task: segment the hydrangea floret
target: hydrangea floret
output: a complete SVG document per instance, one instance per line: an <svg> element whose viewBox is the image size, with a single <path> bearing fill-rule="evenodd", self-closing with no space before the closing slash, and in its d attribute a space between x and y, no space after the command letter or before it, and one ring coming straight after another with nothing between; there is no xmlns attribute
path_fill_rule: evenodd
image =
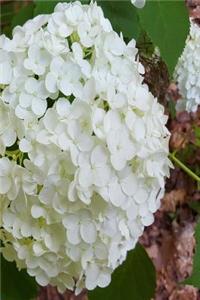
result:
<svg viewBox="0 0 200 300"><path fill-rule="evenodd" d="M135 40L125 43L122 36L113 31L110 21L104 17L102 9L95 3L83 5L79 2L57 4L53 13L49 15L41 15L14 29L12 40L2 35L0 39L0 83L1 87L0 100L0 184L2 253L7 260L16 262L19 268L26 268L28 273L42 286L49 284L56 286L61 293L70 288L77 294L84 288L91 290L97 286L104 287L110 283L112 271L125 260L128 251L134 248L145 227L151 225L154 219L153 213L159 208L164 189L164 178L169 175L168 143L170 134L165 126L167 118L164 114L164 109L149 91L147 85L143 84L144 68L139 61Z"/></svg>
<svg viewBox="0 0 200 300"><path fill-rule="evenodd" d="M200 72L199 74L200 66L200 28L198 24L196 24L191 18L190 23L190 32L186 42L186 44L183 52L176 67L175 74L175 78L177 82L179 90L181 97L178 101L176 107L177 111L183 111L185 110L189 112L196 112L200 103Z"/></svg>
<svg viewBox="0 0 200 300"><path fill-rule="evenodd" d="M131 2L135 7L139 8L143 8L145 5L146 0L131 0Z"/></svg>

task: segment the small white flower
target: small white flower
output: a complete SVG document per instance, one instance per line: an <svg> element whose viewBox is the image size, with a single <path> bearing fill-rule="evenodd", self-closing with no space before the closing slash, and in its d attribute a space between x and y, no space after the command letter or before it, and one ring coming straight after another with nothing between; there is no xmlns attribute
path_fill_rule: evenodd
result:
<svg viewBox="0 0 200 300"><path fill-rule="evenodd" d="M135 146L133 142L131 140L129 136L129 134L125 127L121 126L118 130L112 130L108 133L107 138L107 142L109 150L111 153L111 162L113 166L116 170L122 170L125 166L127 161L132 159L134 156L136 152Z"/></svg>
<svg viewBox="0 0 200 300"><path fill-rule="evenodd" d="M31 70L34 74L39 75L43 75L45 72L46 68L49 64L51 59L51 57L48 51L44 48L40 48L37 44L32 44L28 51L28 59L27 57L24 61L24 67L29 70Z"/></svg>
<svg viewBox="0 0 200 300"><path fill-rule="evenodd" d="M94 243L97 237L97 232L95 224L92 222L91 217L89 211L85 210L80 210L79 214L73 215L75 214L67 215L63 220L63 224L67 230L67 236L69 241L72 245L76 245L80 243L82 239L85 243L92 244Z"/></svg>
<svg viewBox="0 0 200 300"><path fill-rule="evenodd" d="M23 136L24 129L23 124L20 120L17 119L12 108L8 105L3 102L1 98L0 99L0 155L4 155L6 148L6 147L10 147L16 142L17 136L20 138Z"/></svg>
<svg viewBox="0 0 200 300"><path fill-rule="evenodd" d="M51 93L56 93L60 88L60 90L64 95L69 96L72 94L76 97L80 96L82 91L82 85L80 81L81 77L81 72L80 67L76 64L75 64L70 60L69 60L65 62L61 57L57 57L52 60L50 67L50 71L46 76L45 83L47 90ZM71 72L67 72L70 68Z"/></svg>
<svg viewBox="0 0 200 300"><path fill-rule="evenodd" d="M18 177L18 170L20 167L14 162L5 157L1 158L0 159L0 193L1 195L5 195L6 194L8 196L9 200L14 200L17 196L20 187Z"/></svg>
<svg viewBox="0 0 200 300"><path fill-rule="evenodd" d="M80 162L80 167L78 175L78 179L79 183L82 187L87 188L91 186L93 184L97 186L98 187L102 187L108 184L109 183L112 172L112 170L109 164L108 158L108 154L106 150L106 149L99 145L98 145L91 151L91 156L87 159L83 156L79 158Z"/></svg>

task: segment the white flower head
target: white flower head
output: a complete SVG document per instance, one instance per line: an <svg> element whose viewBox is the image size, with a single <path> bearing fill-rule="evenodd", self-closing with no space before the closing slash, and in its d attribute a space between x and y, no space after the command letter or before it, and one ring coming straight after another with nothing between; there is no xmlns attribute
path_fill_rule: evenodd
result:
<svg viewBox="0 0 200 300"><path fill-rule="evenodd" d="M134 248L145 227L153 222L153 214L159 207L163 191L165 177L169 175L168 144L169 134L165 126L167 120L162 107L143 83L144 69L136 57L137 51L134 39L127 46L122 37L114 32L109 21L104 17L102 9L95 3L83 6L79 1L70 3L59 3L52 14L45 16L39 16L27 22L24 26L14 28L12 40L2 36L0 40L0 81L1 87L0 112L0 196L2 203L2 211L1 226L6 234L3 250L6 259L14 260L42 285L53 284L61 292L71 288L77 295L84 288L91 290L97 286L104 287L110 283L112 273L118 265L124 261L129 250Z"/></svg>
<svg viewBox="0 0 200 300"><path fill-rule="evenodd" d="M200 104L200 76L199 72L200 66L200 28L198 24L196 24L191 18L190 23L190 32L188 38L187 38L185 47L176 67L174 76L177 82L178 87L181 97L178 101L176 107L177 111L183 111L185 110L189 112L193 112L197 111L198 107Z"/></svg>

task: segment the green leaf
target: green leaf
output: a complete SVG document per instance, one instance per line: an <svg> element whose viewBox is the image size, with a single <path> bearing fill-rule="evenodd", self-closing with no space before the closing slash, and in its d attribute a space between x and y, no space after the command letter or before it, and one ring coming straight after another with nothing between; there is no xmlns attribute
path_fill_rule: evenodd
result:
<svg viewBox="0 0 200 300"><path fill-rule="evenodd" d="M40 14L49 14L53 12L56 5L61 2L72 2L77 0L60 0L46 1L34 0L35 4L34 16L36 16ZM90 1L88 0L81 0L80 2L84 4L86 4Z"/></svg>
<svg viewBox="0 0 200 300"><path fill-rule="evenodd" d="M1 15L0 13L1 19L0 18L1 24L8 23L9 23L13 16L14 12L14 4L13 2L9 2L7 3L3 3L5 4L1 5Z"/></svg>
<svg viewBox="0 0 200 300"><path fill-rule="evenodd" d="M105 17L109 19L113 27L113 29L119 33L122 32L124 37L130 39L135 38L136 40L139 35L140 29L139 21L136 8L130 2L124 1L98 1L98 6L99 4L102 8L104 12Z"/></svg>
<svg viewBox="0 0 200 300"><path fill-rule="evenodd" d="M198 201L190 201L188 204L190 208L196 212L196 213L200 214L200 202Z"/></svg>
<svg viewBox="0 0 200 300"><path fill-rule="evenodd" d="M16 7L16 3L13 2L15 1L4 1L1 5L0 16L1 32L2 34L6 34L9 37L13 36L12 35L12 28L11 24L13 19L22 6L24 5L22 1L18 3L17 4L17 8ZM17 9L17 12L16 11Z"/></svg>
<svg viewBox="0 0 200 300"><path fill-rule="evenodd" d="M34 3L32 3L30 2L29 4L21 8L18 13L14 16L12 20L11 27L13 28L18 25L22 25L28 20L32 18L33 18L34 7Z"/></svg>
<svg viewBox="0 0 200 300"><path fill-rule="evenodd" d="M183 282L183 284L193 285L194 286L198 288L200 288L200 221L195 228L195 233L196 245L195 252L193 260L193 268L192 275Z"/></svg>
<svg viewBox="0 0 200 300"><path fill-rule="evenodd" d="M128 253L127 259L123 264L116 269L112 276L112 280L110 284L107 288L97 288L93 291L89 292L89 300L121 300L125 299L134 300L150 300L154 295L156 285L156 281L155 270L152 262L149 258L146 252L143 247L139 244L137 244L136 248Z"/></svg>
<svg viewBox="0 0 200 300"><path fill-rule="evenodd" d="M148 1L143 9L137 11L140 18L141 25L148 34L152 40L155 45L159 47L163 60L165 61L168 67L170 74L172 75L176 64L178 59L182 52L185 44L185 41L189 31L189 19L185 4L183 0L179 1L172 1L157 0L153 1Z"/></svg>
<svg viewBox="0 0 200 300"><path fill-rule="evenodd" d="M37 285L34 279L27 274L26 271L18 271L16 267L15 263L7 262L1 255L1 300L30 300L34 298L37 294Z"/></svg>
<svg viewBox="0 0 200 300"><path fill-rule="evenodd" d="M62 0L58 1L38 1L36 0L34 1L35 3L34 16L36 16L40 14L49 14L53 12L54 10L54 8L58 2L62 2Z"/></svg>

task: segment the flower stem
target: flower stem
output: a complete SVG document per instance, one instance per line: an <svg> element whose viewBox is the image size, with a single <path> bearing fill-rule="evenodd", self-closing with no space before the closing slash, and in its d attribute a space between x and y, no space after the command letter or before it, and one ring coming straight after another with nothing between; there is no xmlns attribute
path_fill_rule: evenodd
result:
<svg viewBox="0 0 200 300"><path fill-rule="evenodd" d="M183 163L176 157L174 153L169 153L169 156L177 165L178 166L192 178L198 182L199 185L200 182L200 177L197 175Z"/></svg>

